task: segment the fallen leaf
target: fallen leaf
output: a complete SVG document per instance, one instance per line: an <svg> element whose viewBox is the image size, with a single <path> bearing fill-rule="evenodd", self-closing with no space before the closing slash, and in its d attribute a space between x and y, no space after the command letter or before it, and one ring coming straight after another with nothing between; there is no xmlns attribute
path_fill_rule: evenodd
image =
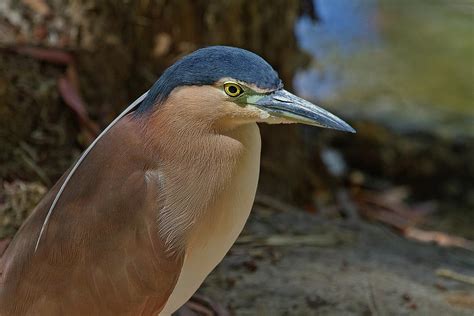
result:
<svg viewBox="0 0 474 316"><path fill-rule="evenodd" d="M456 293L452 293L445 296L446 301L450 304L454 306L471 309L474 309L474 296L470 293L462 292L458 292Z"/></svg>
<svg viewBox="0 0 474 316"><path fill-rule="evenodd" d="M47 3L43 0L22 0L23 3L36 13L45 17L50 16L52 12L51 9Z"/></svg>
<svg viewBox="0 0 474 316"><path fill-rule="evenodd" d="M413 227L409 227L404 230L404 236L411 239L423 242L432 242L440 246L447 247L456 247L463 248L469 250L474 251L474 242L461 237L455 236L450 235L446 233L435 231L427 231L423 230Z"/></svg>
<svg viewBox="0 0 474 316"><path fill-rule="evenodd" d="M355 201L362 216L371 220L375 220L391 226L399 230L403 231L422 222L426 215L435 211L435 204L428 202L414 206L408 205L405 201L408 193L404 187L397 187L381 192L377 192L365 190L360 190L352 194Z"/></svg>

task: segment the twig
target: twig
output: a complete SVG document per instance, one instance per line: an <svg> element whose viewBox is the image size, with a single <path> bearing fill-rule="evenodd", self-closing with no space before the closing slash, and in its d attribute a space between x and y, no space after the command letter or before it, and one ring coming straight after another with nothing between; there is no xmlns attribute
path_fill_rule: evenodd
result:
<svg viewBox="0 0 474 316"><path fill-rule="evenodd" d="M342 243L350 239L342 235L328 234L323 235L274 235L263 237L249 235L238 238L236 242L238 244L249 244L256 247L263 246L286 246L303 245L310 246L323 247L334 246Z"/></svg>
<svg viewBox="0 0 474 316"><path fill-rule="evenodd" d="M461 274L451 270L445 268L441 268L436 270L436 272L435 272L437 276L446 278L454 280L468 284L473 285L474 285L474 276L472 276Z"/></svg>
<svg viewBox="0 0 474 316"><path fill-rule="evenodd" d="M301 209L281 201L272 197L268 195L262 194L258 194L255 199L255 203L260 205L269 207L272 209L283 212L292 211L302 212L301 211Z"/></svg>
<svg viewBox="0 0 474 316"><path fill-rule="evenodd" d="M448 234L442 232L434 231L427 231L419 229L414 227L411 227L404 230L404 236L408 238L423 242L431 242L435 243L440 246L447 247L457 247L465 249L470 251L474 251L474 242L461 237L456 236L452 236Z"/></svg>
<svg viewBox="0 0 474 316"><path fill-rule="evenodd" d="M370 280L370 276L367 276L366 281L367 279L368 297L368 305L370 312L372 316L376 316L380 315L377 309L377 305L376 303L375 296L372 284Z"/></svg>

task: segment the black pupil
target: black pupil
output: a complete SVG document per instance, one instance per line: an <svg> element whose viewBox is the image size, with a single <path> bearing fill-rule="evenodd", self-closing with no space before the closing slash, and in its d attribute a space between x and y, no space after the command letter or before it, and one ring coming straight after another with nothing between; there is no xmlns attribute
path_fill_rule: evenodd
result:
<svg viewBox="0 0 474 316"><path fill-rule="evenodd" d="M232 94L234 94L238 92L238 90L236 86L229 86L228 91Z"/></svg>

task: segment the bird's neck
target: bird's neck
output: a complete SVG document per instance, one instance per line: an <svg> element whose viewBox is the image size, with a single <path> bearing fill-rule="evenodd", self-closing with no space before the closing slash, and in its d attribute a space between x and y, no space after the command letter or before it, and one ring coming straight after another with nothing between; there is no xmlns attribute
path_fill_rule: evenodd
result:
<svg viewBox="0 0 474 316"><path fill-rule="evenodd" d="M255 132L255 124L242 125L231 129L216 131L210 124L197 123L184 113L181 115L175 112L171 115L166 115L164 107L161 113L154 113L147 124L146 139L152 156L156 157L156 170L160 184L163 189L164 205L159 211L159 232L168 245L171 251L182 251L194 230L199 229L201 222L214 215L206 213L217 199L231 184L246 149L246 144L248 136L246 130L250 128ZM174 119L164 119L172 116Z"/></svg>

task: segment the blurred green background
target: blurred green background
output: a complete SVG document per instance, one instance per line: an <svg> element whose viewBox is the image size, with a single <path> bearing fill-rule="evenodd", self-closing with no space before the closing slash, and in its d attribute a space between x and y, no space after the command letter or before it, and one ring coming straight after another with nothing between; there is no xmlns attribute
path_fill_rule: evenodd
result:
<svg viewBox="0 0 474 316"><path fill-rule="evenodd" d="M341 107L350 107L350 112L381 120L396 128L434 131L443 135L474 135L473 118L474 113L473 98L473 63L474 54L472 1L392 1L388 0L372 1L323 1L318 1L321 18L326 23L314 24L304 18L296 24L296 33L302 47L313 55L316 61L313 67L303 75L297 76L296 81L302 92L316 98L322 98Z"/></svg>

